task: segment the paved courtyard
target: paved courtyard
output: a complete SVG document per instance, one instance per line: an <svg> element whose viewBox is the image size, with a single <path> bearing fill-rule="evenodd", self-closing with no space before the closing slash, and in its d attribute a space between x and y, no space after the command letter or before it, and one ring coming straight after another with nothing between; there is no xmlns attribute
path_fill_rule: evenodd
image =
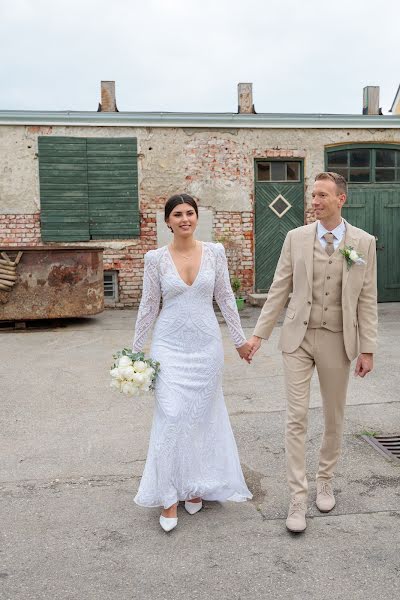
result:
<svg viewBox="0 0 400 600"><path fill-rule="evenodd" d="M178 528L167 535L158 527L158 509L139 508L132 502L143 469L152 415L152 399L131 400L108 389L108 371L113 351L131 344L136 311L107 311L96 317L21 331L0 332L1 429L0 472L0 597L5 600L221 600L268 599L305 600L313 599L356 600L370 597L391 600L400 596L400 460L383 457L360 437L362 433L400 434L400 304L380 304L380 345L374 372L364 380L351 378L343 450L336 477L337 505L330 515L321 515L313 503L315 492L314 476L322 428L321 409L317 380L313 380L308 443L308 470L311 488L307 531L298 537L285 531L288 496L285 477L283 437L285 406L281 358L277 348L279 326L249 366L240 360L222 323L226 356L225 395L247 482L255 497L249 503L206 503L205 509L193 517L180 508ZM260 309L246 308L242 319L246 333L250 335Z"/></svg>

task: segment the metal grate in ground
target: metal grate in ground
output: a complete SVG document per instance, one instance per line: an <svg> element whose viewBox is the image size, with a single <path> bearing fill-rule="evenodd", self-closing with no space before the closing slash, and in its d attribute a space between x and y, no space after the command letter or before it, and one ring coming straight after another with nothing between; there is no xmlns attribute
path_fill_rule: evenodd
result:
<svg viewBox="0 0 400 600"><path fill-rule="evenodd" d="M362 435L361 437L382 454L387 457L400 459L400 436L378 436Z"/></svg>

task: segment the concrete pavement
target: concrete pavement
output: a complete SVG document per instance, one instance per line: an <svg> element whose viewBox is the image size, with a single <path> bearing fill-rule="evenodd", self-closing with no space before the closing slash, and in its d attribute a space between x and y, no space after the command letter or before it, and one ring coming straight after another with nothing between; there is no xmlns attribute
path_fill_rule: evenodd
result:
<svg viewBox="0 0 400 600"><path fill-rule="evenodd" d="M374 371L364 380L351 378L346 418L344 446L335 481L338 504L329 515L321 515L313 504L315 490L314 477L322 428L321 408L317 380L313 379L308 442L308 467L310 486L308 528L304 535L294 536L285 530L288 495L285 478L283 429L285 405L281 358L277 349L278 327L249 366L239 360L222 323L226 360L224 392L247 481L255 497L249 503L207 503L204 510L191 517L180 507L178 528L167 535L158 527L158 509L142 509L132 503L145 460L152 410L152 399L131 400L108 389L108 369L113 351L131 343L135 311L107 311L97 317L64 322L64 326L0 333L1 422L0 509L0 598L7 600L170 600L317 599L357 600L370 595L389 600L400 595L400 459L385 459L359 436L365 432L400 435L399 392L400 304L380 304L380 347ZM246 307L241 320L249 336L260 309Z"/></svg>

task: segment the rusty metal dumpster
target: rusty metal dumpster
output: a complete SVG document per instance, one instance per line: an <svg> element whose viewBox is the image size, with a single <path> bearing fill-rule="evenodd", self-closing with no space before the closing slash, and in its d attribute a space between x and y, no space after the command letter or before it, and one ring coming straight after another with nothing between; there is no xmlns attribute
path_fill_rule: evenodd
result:
<svg viewBox="0 0 400 600"><path fill-rule="evenodd" d="M78 247L39 246L31 248L20 248L0 247L0 321L10 321L75 317L97 314L104 309L103 262L103 249L98 247Z"/></svg>

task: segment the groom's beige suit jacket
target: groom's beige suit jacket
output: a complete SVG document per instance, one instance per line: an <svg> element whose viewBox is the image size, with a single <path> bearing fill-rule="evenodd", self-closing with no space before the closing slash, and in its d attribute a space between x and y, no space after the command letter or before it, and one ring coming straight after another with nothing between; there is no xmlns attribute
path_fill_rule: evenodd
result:
<svg viewBox="0 0 400 600"><path fill-rule="evenodd" d="M287 234L271 287L254 331L254 335L268 339L291 292L291 297L281 331L279 346L282 351L288 353L294 352L301 344L306 333L312 305L313 257L317 226L317 222L292 230ZM366 232L349 224L345 220L346 230L344 244L352 247L365 259L366 265L352 265L348 270L346 261L343 256L342 293L343 336L347 356L351 361L360 353L375 353L377 343L377 294L376 271L376 247L375 238Z"/></svg>

